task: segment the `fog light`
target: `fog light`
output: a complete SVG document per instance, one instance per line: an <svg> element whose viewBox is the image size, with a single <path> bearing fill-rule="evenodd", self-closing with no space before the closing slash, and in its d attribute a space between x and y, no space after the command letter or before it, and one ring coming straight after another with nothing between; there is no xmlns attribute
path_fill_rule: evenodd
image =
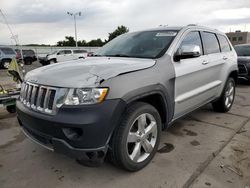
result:
<svg viewBox="0 0 250 188"><path fill-rule="evenodd" d="M68 139L73 140L78 140L83 134L83 132L81 128L63 128L62 130L64 134Z"/></svg>

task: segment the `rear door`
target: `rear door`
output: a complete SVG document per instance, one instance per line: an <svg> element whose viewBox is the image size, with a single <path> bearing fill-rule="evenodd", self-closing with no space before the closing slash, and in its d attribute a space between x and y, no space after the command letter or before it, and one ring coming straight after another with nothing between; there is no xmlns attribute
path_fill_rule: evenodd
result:
<svg viewBox="0 0 250 188"><path fill-rule="evenodd" d="M235 53L234 53L230 44L229 41L226 36L221 34L217 34L217 37L219 41L221 50L221 58L223 62L222 61L222 66L221 71L219 75L221 77L218 79L222 80L222 81L224 84L226 80L224 79L227 79L228 70L229 70L228 66L235 64ZM220 90L218 94L219 96L221 92L223 88L223 85L221 88L221 91Z"/></svg>
<svg viewBox="0 0 250 188"><path fill-rule="evenodd" d="M212 100L215 96L215 89L220 84L217 79L213 74L217 74L216 66L210 62L210 58L206 53L204 41L202 41L201 34L203 34L199 31L190 31L185 33L183 38L176 50L183 45L199 45L202 52L202 55L199 57L182 59L178 62L174 62L175 71L176 75L175 86L175 113L174 118L177 118L191 111ZM216 41L218 46L219 53L220 51L218 41Z"/></svg>
<svg viewBox="0 0 250 188"><path fill-rule="evenodd" d="M224 79L227 77L223 71L225 66L226 61L227 62L229 57L227 53L221 52L222 50L222 45L219 41L218 35L212 32L208 32L204 31L201 34L204 47L204 51L208 58L207 73L208 74L213 78L208 80L211 83L217 83L213 85L217 86L212 90L216 96L220 95L221 89L223 87Z"/></svg>

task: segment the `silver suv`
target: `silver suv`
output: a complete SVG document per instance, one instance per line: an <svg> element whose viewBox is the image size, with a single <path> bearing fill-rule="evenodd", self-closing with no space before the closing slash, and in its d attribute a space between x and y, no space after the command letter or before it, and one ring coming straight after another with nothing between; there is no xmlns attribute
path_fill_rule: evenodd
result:
<svg viewBox="0 0 250 188"><path fill-rule="evenodd" d="M20 99L17 103L18 120L26 135L36 142L50 150L68 155L76 159L79 163L91 166L100 164L108 153L109 158L117 165L129 171L136 171L141 169L149 163L156 153L160 140L161 131L173 124L175 120L208 103L212 103L214 110L220 112L228 112L233 104L235 93L235 81L237 77L237 56L227 37L219 31L199 26L188 26L186 27L164 27L121 35L104 46L91 58L77 60L73 63L54 64L31 71L26 76L22 88Z"/></svg>

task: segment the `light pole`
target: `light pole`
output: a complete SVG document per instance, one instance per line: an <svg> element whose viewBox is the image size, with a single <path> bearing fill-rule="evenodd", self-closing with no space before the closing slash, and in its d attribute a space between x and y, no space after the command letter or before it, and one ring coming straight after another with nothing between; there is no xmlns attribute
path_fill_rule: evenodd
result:
<svg viewBox="0 0 250 188"><path fill-rule="evenodd" d="M77 14L79 16L81 16L81 12L74 13L68 12L67 13L67 14L74 17L74 21L75 33L75 37L76 47L78 47L77 40L77 29L76 22L76 18Z"/></svg>

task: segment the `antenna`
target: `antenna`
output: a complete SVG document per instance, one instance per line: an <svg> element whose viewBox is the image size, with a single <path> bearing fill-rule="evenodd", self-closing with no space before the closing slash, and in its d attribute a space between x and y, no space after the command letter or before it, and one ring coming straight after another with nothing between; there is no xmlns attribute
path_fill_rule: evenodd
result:
<svg viewBox="0 0 250 188"><path fill-rule="evenodd" d="M11 40L12 38L15 42L17 46L18 45L17 38L17 36L13 34L12 30L9 24L8 23L8 22L5 15L4 14L0 8L0 13L2 16L4 20L4 21L8 28L11 34Z"/></svg>

